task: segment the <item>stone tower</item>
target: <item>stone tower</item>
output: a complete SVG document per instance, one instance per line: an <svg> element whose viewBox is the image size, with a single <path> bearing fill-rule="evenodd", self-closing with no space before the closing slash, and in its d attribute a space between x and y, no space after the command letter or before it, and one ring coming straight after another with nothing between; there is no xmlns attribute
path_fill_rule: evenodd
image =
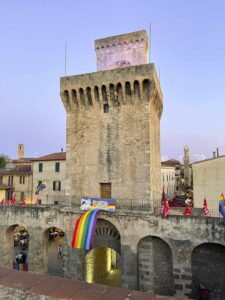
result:
<svg viewBox="0 0 225 300"><path fill-rule="evenodd" d="M60 78L60 93L67 115L67 157L66 192L68 199L74 198L79 204L81 196L116 198L117 202L124 206L129 205L144 206L153 208L153 201L160 200L160 120L163 108L162 94L154 65L147 63L148 38L145 30L103 39L95 41L98 72Z"/></svg>
<svg viewBox="0 0 225 300"><path fill-rule="evenodd" d="M189 171L190 157L189 148L190 147L186 146L184 148L184 155L183 159L184 163L184 177L185 183L186 185L190 185Z"/></svg>
<svg viewBox="0 0 225 300"><path fill-rule="evenodd" d="M18 160L23 160L24 158L24 145L22 144L18 144Z"/></svg>

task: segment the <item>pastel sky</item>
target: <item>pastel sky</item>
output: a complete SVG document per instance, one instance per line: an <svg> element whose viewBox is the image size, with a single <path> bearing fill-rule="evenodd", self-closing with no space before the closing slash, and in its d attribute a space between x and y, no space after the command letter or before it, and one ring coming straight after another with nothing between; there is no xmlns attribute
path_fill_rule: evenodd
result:
<svg viewBox="0 0 225 300"><path fill-rule="evenodd" d="M64 45L67 40L67 74L71 75L96 71L94 39L144 29L149 30L149 22L151 22L152 32L151 59L160 75L161 86L164 96L164 109L161 121L161 157L178 159L182 157L184 145L189 145L192 161L212 156L212 151L219 147L221 154L225 154L225 36L225 1L191 0L104 0L86 0L81 1L69 0L2 0L0 4L0 147L0 153L4 153L13 158L17 158L17 144L24 143L26 157L34 157L60 151L61 147L66 148L66 114L59 95L59 78L64 75Z"/></svg>

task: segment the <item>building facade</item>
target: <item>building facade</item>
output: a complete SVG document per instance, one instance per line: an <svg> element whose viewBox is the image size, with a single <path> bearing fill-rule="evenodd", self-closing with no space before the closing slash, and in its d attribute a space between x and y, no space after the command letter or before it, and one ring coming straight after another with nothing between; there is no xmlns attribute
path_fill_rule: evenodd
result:
<svg viewBox="0 0 225 300"><path fill-rule="evenodd" d="M37 191L37 187L44 181L46 182L46 188L39 192L39 204L50 204L48 205L57 204L63 204L65 193L65 176L66 156L66 152L58 152L60 153L55 153L40 157L36 159L33 159L33 199L35 199L35 192Z"/></svg>
<svg viewBox="0 0 225 300"><path fill-rule="evenodd" d="M212 215L219 218L219 198L222 193L225 193L225 156L220 156L214 158L201 161L192 164L193 174L193 183L194 203L194 207L199 208L203 208L203 201L206 197L209 210Z"/></svg>
<svg viewBox="0 0 225 300"><path fill-rule="evenodd" d="M171 199L173 198L176 192L176 180L175 171L175 167L167 165L166 163L162 162L161 165L161 189L162 191L164 187L164 190L167 194L168 198Z"/></svg>
<svg viewBox="0 0 225 300"><path fill-rule="evenodd" d="M62 100L66 110L67 118L67 145L66 182L65 187L67 195L78 203L83 196L94 197L116 198L118 202L125 203L132 201L136 206L145 204L152 208L154 200L159 201L161 197L160 184L160 120L163 107L162 94L154 65L147 63L148 39L145 31L131 33L102 39L95 42L97 57L98 72L66 77L62 77L60 81L60 91Z"/></svg>

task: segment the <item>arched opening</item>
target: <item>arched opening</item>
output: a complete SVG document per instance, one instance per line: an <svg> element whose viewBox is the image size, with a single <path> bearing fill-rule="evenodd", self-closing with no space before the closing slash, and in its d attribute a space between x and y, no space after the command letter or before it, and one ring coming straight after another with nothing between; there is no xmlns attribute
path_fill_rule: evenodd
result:
<svg viewBox="0 0 225 300"><path fill-rule="evenodd" d="M123 94L122 85L123 84L119 83L117 85L117 98L118 106L121 102L122 104L124 99L123 98Z"/></svg>
<svg viewBox="0 0 225 300"><path fill-rule="evenodd" d="M109 86L110 96L110 100L113 105L116 105L116 99L115 95L114 84L111 83Z"/></svg>
<svg viewBox="0 0 225 300"><path fill-rule="evenodd" d="M145 101L149 101L150 97L150 83L149 79L145 79L143 82L143 97Z"/></svg>
<svg viewBox="0 0 225 300"><path fill-rule="evenodd" d="M88 283L96 283L105 284L109 286L117 287L121 287L121 261L120 252L121 250L120 235L117 229L114 225L107 221L102 219L98 219L95 232L94 240L93 249L86 253L85 262L86 267L85 274L85 278Z"/></svg>
<svg viewBox="0 0 225 300"><path fill-rule="evenodd" d="M80 98L80 100L81 106L85 106L85 98L84 91L81 87L79 90Z"/></svg>
<svg viewBox="0 0 225 300"><path fill-rule="evenodd" d="M66 108L67 109L69 109L70 105L69 100L69 94L68 90L64 90L61 94L61 97Z"/></svg>
<svg viewBox="0 0 225 300"><path fill-rule="evenodd" d="M225 291L225 246L219 244L209 243L205 243L198 246L193 250L192 255L192 280L193 292L195 299L199 299L198 297L200 296L201 290L208 290L209 296L210 294L210 299L224 299Z"/></svg>
<svg viewBox="0 0 225 300"><path fill-rule="evenodd" d="M131 85L130 82L126 82L125 85L125 91L126 97L128 101L131 101L132 93L131 89Z"/></svg>
<svg viewBox="0 0 225 300"><path fill-rule="evenodd" d="M86 92L88 104L89 105L91 106L93 104L92 101L91 89L92 88L88 87L86 88Z"/></svg>
<svg viewBox="0 0 225 300"><path fill-rule="evenodd" d="M29 233L27 229L22 225L15 224L6 229L6 239L5 250L7 254L6 258L6 262L8 266L12 266L12 268L17 270L24 271L28 271L29 259Z"/></svg>
<svg viewBox="0 0 225 300"><path fill-rule="evenodd" d="M64 270L65 260L67 248L66 237L64 231L61 229L56 227L52 227L44 231L43 236L43 254L44 264L46 267L46 271L48 275L64 277Z"/></svg>
<svg viewBox="0 0 225 300"><path fill-rule="evenodd" d="M140 98L140 90L139 81L135 80L134 83L134 97L137 102Z"/></svg>
<svg viewBox="0 0 225 300"><path fill-rule="evenodd" d="M158 237L152 236L147 236L140 241L138 245L138 271L139 285L139 289L143 291L153 291L157 294L164 295L173 295L174 293L173 265L172 252L169 246L165 241Z"/></svg>
<svg viewBox="0 0 225 300"><path fill-rule="evenodd" d="M98 86L95 86L94 89L94 93L96 102L100 103L98 102L100 102L100 98Z"/></svg>
<svg viewBox="0 0 225 300"><path fill-rule="evenodd" d="M104 85L102 85L102 95L103 103L108 103L108 100L106 86Z"/></svg>
<svg viewBox="0 0 225 300"><path fill-rule="evenodd" d="M73 88L71 94L72 92L72 102L76 105L74 106L78 106L77 95L75 88L74 90Z"/></svg>

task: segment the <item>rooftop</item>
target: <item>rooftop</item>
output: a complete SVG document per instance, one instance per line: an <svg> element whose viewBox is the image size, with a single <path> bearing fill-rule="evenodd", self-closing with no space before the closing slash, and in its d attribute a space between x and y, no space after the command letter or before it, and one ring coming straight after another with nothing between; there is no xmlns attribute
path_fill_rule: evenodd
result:
<svg viewBox="0 0 225 300"><path fill-rule="evenodd" d="M66 152L57 152L59 153L54 153L43 156L33 159L31 160L35 162L36 161L51 161L66 160Z"/></svg>

